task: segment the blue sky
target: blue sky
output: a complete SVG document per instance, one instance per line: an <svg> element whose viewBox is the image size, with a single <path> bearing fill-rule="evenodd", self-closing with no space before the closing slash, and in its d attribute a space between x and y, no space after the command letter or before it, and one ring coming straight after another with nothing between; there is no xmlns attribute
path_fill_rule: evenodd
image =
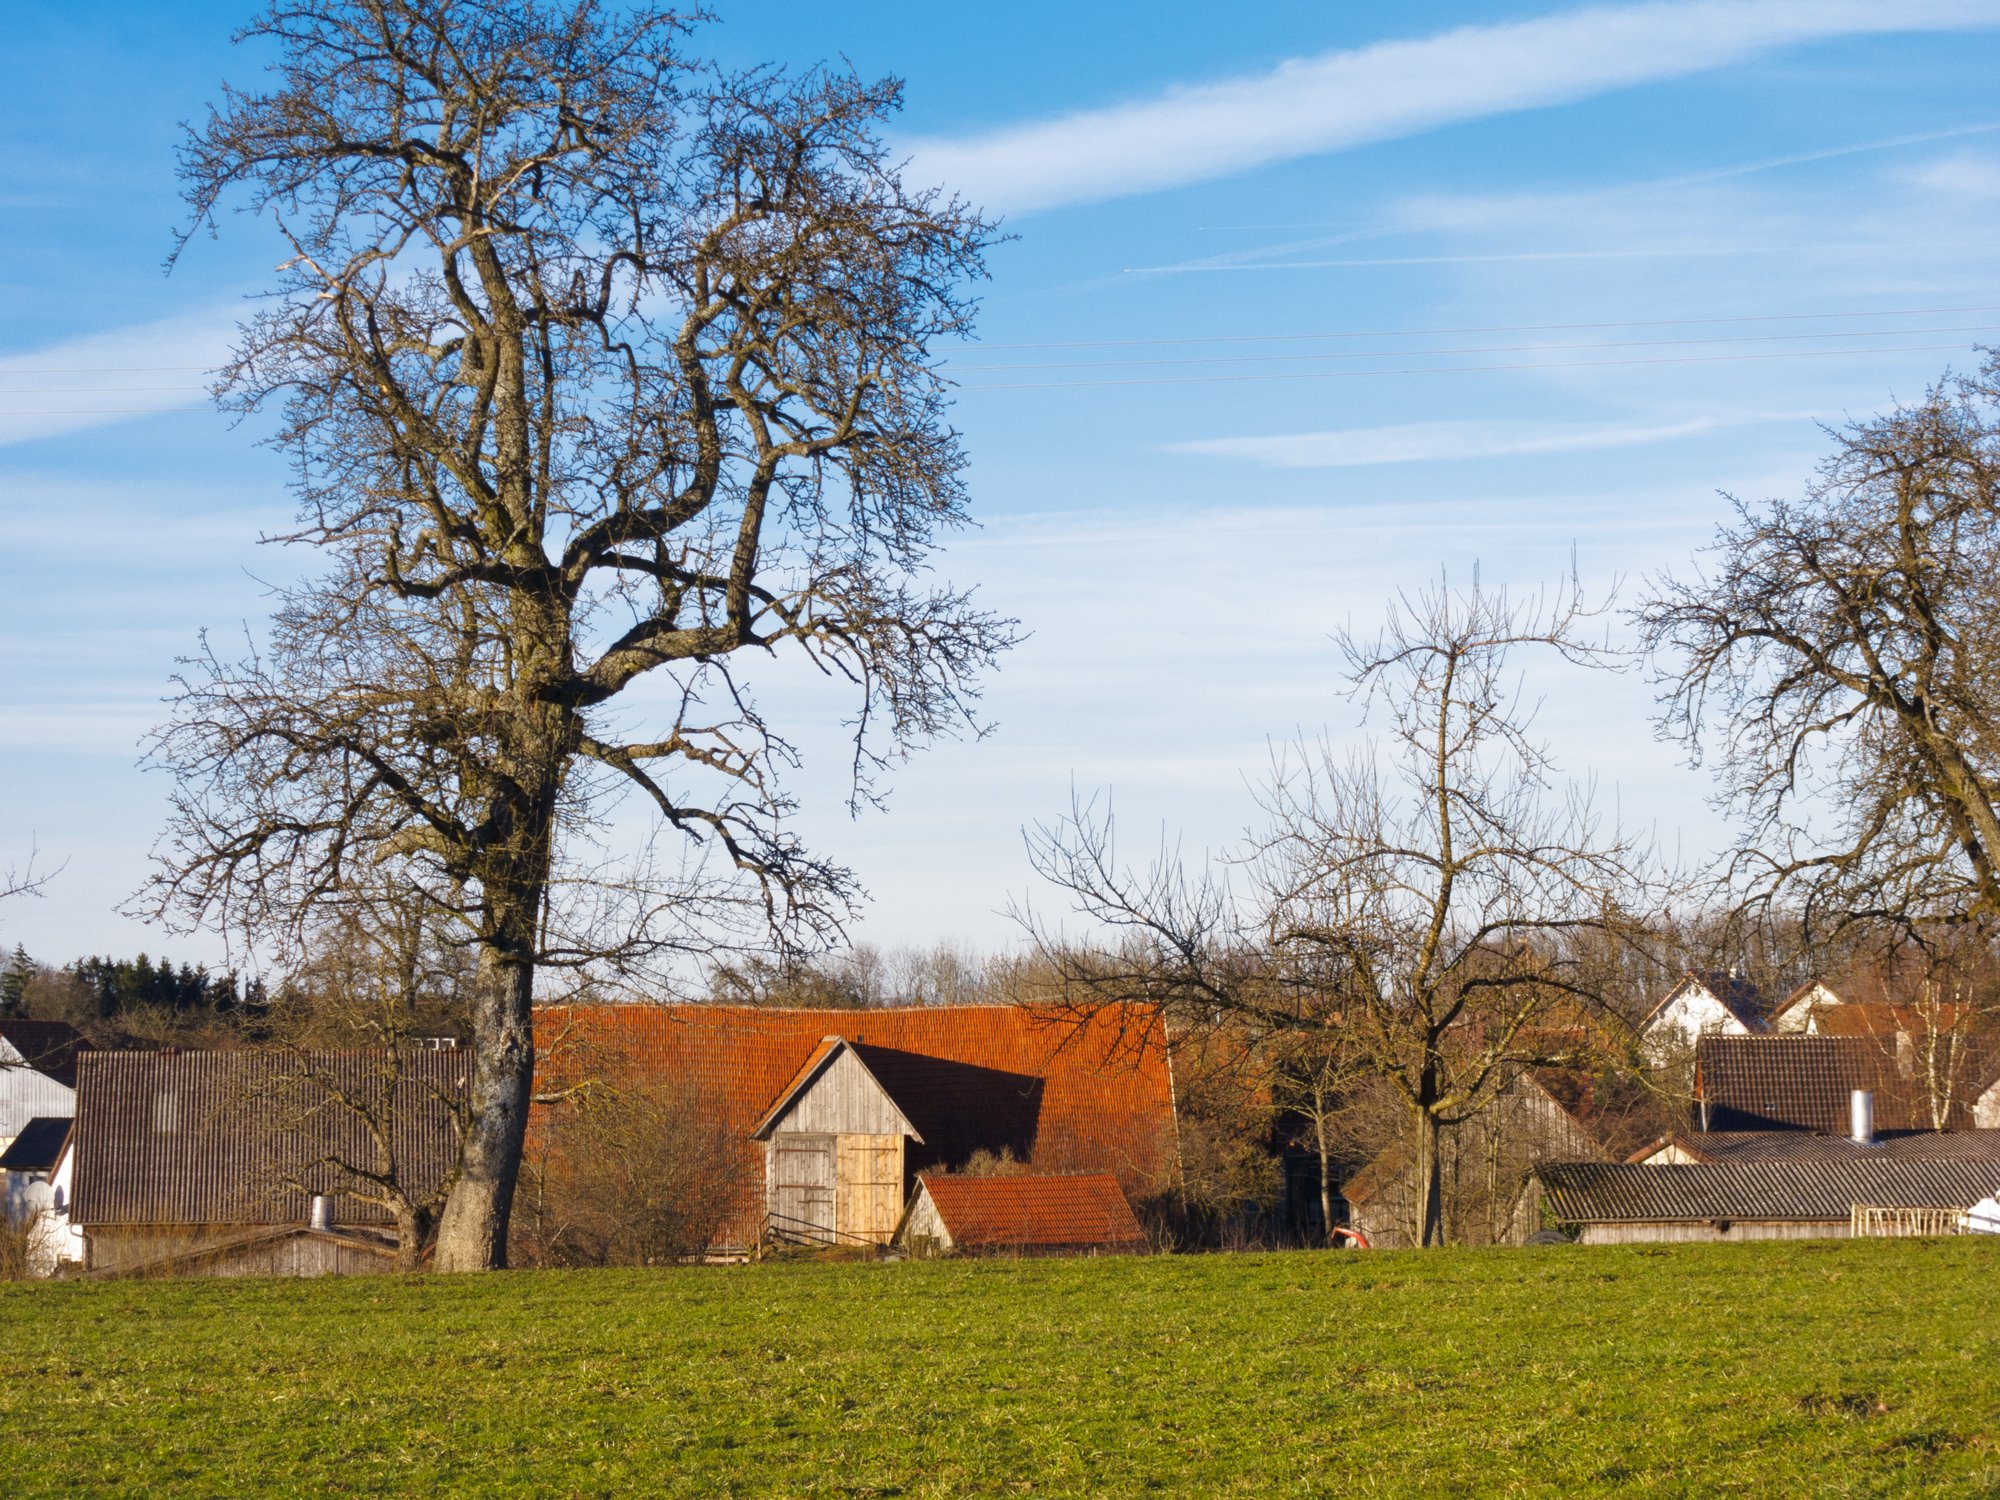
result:
<svg viewBox="0 0 2000 1500"><path fill-rule="evenodd" d="M1006 944L1008 898L1029 891L1019 829L1067 807L1072 789L1110 791L1134 853L1168 833L1192 852L1228 844L1256 815L1250 788L1274 741L1361 732L1335 693L1329 630L1446 571L1527 588L1577 561L1596 588L1686 562L1723 512L1716 492L1795 492L1826 443L1815 424L1882 408L1999 339L2000 0L1681 0L1616 6L1026 3L1003 6L726 4L702 43L725 62L838 59L909 83L897 140L915 173L947 180L1005 215L1015 239L994 255L980 342L954 357L981 530L954 543L940 565L1033 631L991 683L989 739L934 749L899 773L889 814L845 815L833 700L794 680L768 686L804 729L803 830L856 868L875 897L857 938ZM227 43L242 5L19 2L0 15L0 539L0 869L39 849L61 871L45 900L0 910L0 939L57 962L93 950L215 954L213 940L171 938L119 915L164 816L164 782L134 764L174 668L202 631L239 635L304 560L255 543L290 514L280 462L199 402L201 378L277 255L247 223L195 246L170 278L175 125L254 64ZM1699 779L1650 738L1643 682L1547 675L1543 723L1571 771L1596 776L1607 802L1695 855L1718 837Z"/></svg>

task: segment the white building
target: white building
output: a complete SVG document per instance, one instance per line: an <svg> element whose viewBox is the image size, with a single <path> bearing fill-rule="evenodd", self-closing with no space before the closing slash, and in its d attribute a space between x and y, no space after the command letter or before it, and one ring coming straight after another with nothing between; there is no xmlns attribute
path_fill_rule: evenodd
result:
<svg viewBox="0 0 2000 1500"><path fill-rule="evenodd" d="M1691 1054L1696 1041L1703 1035L1751 1035L1768 1033L1771 1029L1755 986L1735 974L1689 974L1685 975L1640 1023L1639 1029L1646 1050L1656 1058Z"/></svg>
<svg viewBox="0 0 2000 1500"><path fill-rule="evenodd" d="M35 1118L71 1118L75 1111L75 1059L78 1051L88 1046L79 1032L65 1023L0 1018L0 1151L4 1151Z"/></svg>

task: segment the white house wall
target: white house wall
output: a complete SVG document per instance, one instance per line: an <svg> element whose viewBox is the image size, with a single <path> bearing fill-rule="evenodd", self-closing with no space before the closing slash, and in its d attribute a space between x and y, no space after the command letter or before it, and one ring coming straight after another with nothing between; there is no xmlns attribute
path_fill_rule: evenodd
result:
<svg viewBox="0 0 2000 1500"><path fill-rule="evenodd" d="M0 1151L22 1132L30 1120L39 1117L74 1117L74 1091L27 1064L20 1052L4 1039L0 1039Z"/></svg>
<svg viewBox="0 0 2000 1500"><path fill-rule="evenodd" d="M1679 1049L1690 1049L1701 1035L1748 1035L1751 1031L1705 987L1688 985L1676 992L1656 1015L1647 1031L1647 1047L1657 1054Z"/></svg>

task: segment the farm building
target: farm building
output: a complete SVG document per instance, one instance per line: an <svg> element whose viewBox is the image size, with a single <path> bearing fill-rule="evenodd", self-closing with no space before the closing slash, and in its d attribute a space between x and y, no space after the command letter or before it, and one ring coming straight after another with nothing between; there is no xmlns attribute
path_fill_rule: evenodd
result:
<svg viewBox="0 0 2000 1500"><path fill-rule="evenodd" d="M1142 1250L1147 1239L1114 1175L1107 1173L1050 1175L1018 1174L978 1176L927 1173L918 1173L916 1190L896 1237L897 1243L914 1254L1086 1254Z"/></svg>
<svg viewBox="0 0 2000 1500"><path fill-rule="evenodd" d="M1874 1094L1875 1127L1887 1131L1972 1128L1992 1083L1979 1071L1989 1063L1968 1050L1953 1069L1925 1069L1911 1052L1874 1037L1789 1033L1754 1037L1712 1036L1700 1038L1696 1052L1697 1121L1710 1131L1802 1130L1838 1134L1847 1128L1851 1093L1860 1089Z"/></svg>
<svg viewBox="0 0 2000 1500"><path fill-rule="evenodd" d="M68 1220L72 1119L43 1117L31 1120L5 1149L0 1151L0 1199L4 1199L4 1223L28 1231L27 1260L32 1275L53 1275L61 1266L82 1261L82 1240Z"/></svg>
<svg viewBox="0 0 2000 1500"><path fill-rule="evenodd" d="M1879 1132L1869 1141L1858 1141L1851 1135L1787 1129L1743 1132L1675 1132L1628 1158L1635 1164L1674 1164L1793 1161L1895 1160L1950 1157L1965 1157L2000 1160L2000 1130Z"/></svg>
<svg viewBox="0 0 2000 1500"><path fill-rule="evenodd" d="M1446 1239L1453 1244L1519 1244L1541 1226L1539 1190L1531 1169L1543 1160L1611 1160L1589 1089L1563 1070L1530 1070L1520 1073L1490 1104L1440 1137L1440 1168ZM1376 1248L1406 1248L1417 1244L1418 1180L1413 1150L1400 1143L1377 1156L1341 1187L1348 1224Z"/></svg>
<svg viewBox="0 0 2000 1500"><path fill-rule="evenodd" d="M822 1244L887 1245L893 1238L921 1172L961 1168L979 1154L1016 1161L1044 1173L1107 1172L1134 1198L1167 1188L1177 1172L1173 1095L1161 1018L1150 1008L1105 1013L1081 1023L1058 1022L1016 1006L923 1007L879 1010L792 1010L703 1005L616 1005L543 1011L537 1031L550 1040L539 1067L544 1092L594 1077L661 1079L690 1090L692 1107L746 1145L746 1187L714 1240L715 1253L746 1253L768 1236Z"/></svg>
<svg viewBox="0 0 2000 1500"><path fill-rule="evenodd" d="M1672 1164L1547 1163L1535 1168L1551 1214L1587 1244L1849 1237L1857 1207L1948 1214L1967 1210L2000 1188L2000 1158L1932 1155L1856 1156L1840 1159L1735 1160Z"/></svg>
<svg viewBox="0 0 2000 1500"><path fill-rule="evenodd" d="M463 1096L467 1059L453 1052L290 1052L244 1050L182 1053L87 1052L79 1059L69 1222L83 1240L85 1269L94 1274L303 1275L392 1269L399 1246L392 1209L356 1173L389 1177L419 1202L439 1194L459 1154L455 1102Z"/></svg>
<svg viewBox="0 0 2000 1500"><path fill-rule="evenodd" d="M32 1119L73 1116L77 1056L90 1045L74 1028L64 1023L0 1018L0 1150L4 1150Z"/></svg>

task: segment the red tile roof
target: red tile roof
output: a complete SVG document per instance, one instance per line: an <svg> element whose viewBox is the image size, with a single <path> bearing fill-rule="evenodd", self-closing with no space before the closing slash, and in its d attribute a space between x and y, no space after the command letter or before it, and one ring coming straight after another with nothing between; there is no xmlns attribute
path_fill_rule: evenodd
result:
<svg viewBox="0 0 2000 1500"><path fill-rule="evenodd" d="M925 1173L918 1176L958 1250L1090 1248L1133 1249L1144 1244L1144 1234L1115 1178L1111 1174L964 1176Z"/></svg>
<svg viewBox="0 0 2000 1500"><path fill-rule="evenodd" d="M1160 1016L1151 1008L1102 1013L1080 1025L1017 1006L916 1007L876 1010L798 1010L710 1005L619 1005L542 1008L535 1016L542 1071L551 1083L632 1067L685 1080L711 1097L746 1138L829 1036L847 1039L924 1139L909 1149L911 1167L958 1165L976 1149L1001 1150L1048 1170L1109 1170L1135 1192L1164 1185L1176 1169L1172 1089Z"/></svg>

